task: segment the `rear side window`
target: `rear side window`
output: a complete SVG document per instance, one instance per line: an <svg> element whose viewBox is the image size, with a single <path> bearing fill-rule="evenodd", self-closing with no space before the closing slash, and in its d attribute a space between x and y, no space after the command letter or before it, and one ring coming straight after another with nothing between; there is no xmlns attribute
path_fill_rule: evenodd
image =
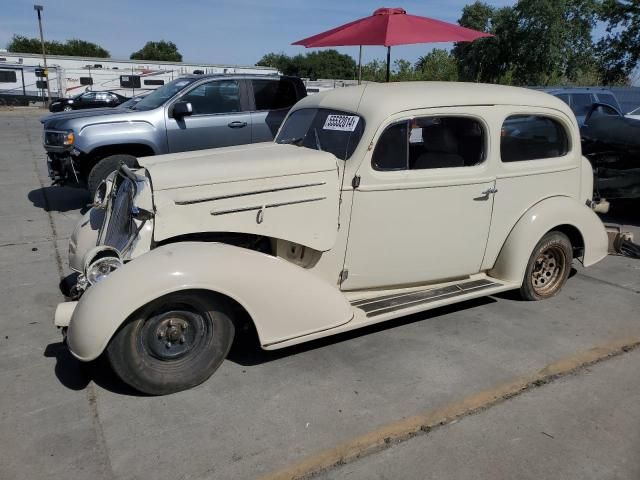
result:
<svg viewBox="0 0 640 480"><path fill-rule="evenodd" d="M503 124L501 134L501 158L503 162L513 162L561 157L567 154L569 150L569 141L565 128L557 121L548 117L532 115L515 115L507 118Z"/></svg>
<svg viewBox="0 0 640 480"><path fill-rule="evenodd" d="M591 94L585 93L579 94L571 94L571 107L573 111L576 116L585 116L591 108L593 101Z"/></svg>
<svg viewBox="0 0 640 480"><path fill-rule="evenodd" d="M598 97L599 102L607 104L619 109L619 106L614 96L610 94L604 94L600 93L599 92Z"/></svg>
<svg viewBox="0 0 640 480"><path fill-rule="evenodd" d="M296 88L292 81L288 79L283 78L278 80L274 79L253 79L252 82L254 94L256 110L272 110L289 108L297 102Z"/></svg>

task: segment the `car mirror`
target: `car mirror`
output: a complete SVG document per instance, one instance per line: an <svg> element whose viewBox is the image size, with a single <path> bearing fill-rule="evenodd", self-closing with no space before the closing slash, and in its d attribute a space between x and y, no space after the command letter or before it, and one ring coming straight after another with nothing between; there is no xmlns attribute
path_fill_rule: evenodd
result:
<svg viewBox="0 0 640 480"><path fill-rule="evenodd" d="M175 118L179 118L193 114L193 108L191 102L184 102L180 101L173 104L172 115Z"/></svg>

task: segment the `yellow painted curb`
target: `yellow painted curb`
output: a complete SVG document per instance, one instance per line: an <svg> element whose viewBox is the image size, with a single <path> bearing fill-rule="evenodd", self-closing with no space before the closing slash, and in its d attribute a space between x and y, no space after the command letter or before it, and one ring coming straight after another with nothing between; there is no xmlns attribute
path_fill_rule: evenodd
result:
<svg viewBox="0 0 640 480"><path fill-rule="evenodd" d="M522 377L506 384L474 394L464 399L433 410L392 422L377 429L351 439L333 448L308 456L300 462L284 469L262 476L259 480L290 480L307 478L319 472L380 450L391 444L406 440L416 435L449 423L459 418L481 411L516 395L611 357L616 356L640 346L640 337L631 337L592 348L568 358L551 363L536 373Z"/></svg>

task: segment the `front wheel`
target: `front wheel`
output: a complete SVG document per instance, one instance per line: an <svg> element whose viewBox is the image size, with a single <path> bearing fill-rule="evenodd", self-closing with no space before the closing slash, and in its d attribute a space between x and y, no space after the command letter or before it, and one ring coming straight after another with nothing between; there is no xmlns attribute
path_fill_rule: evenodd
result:
<svg viewBox="0 0 640 480"><path fill-rule="evenodd" d="M153 395L163 395L191 388L207 380L223 362L231 346L234 336L234 328L226 302L219 295L196 292L178 292L161 297L138 310L118 331L107 348L107 357L114 371L123 381L139 391Z"/></svg>
<svg viewBox="0 0 640 480"><path fill-rule="evenodd" d="M566 282L570 273L572 258L572 246L568 237L561 232L553 231L544 235L533 250L527 266L523 283L520 289L520 296L526 300L540 300L553 297L559 292Z"/></svg>
<svg viewBox="0 0 640 480"><path fill-rule="evenodd" d="M87 187L92 199L98 187L111 173L119 168L123 163L129 167L134 167L138 166L136 157L126 154L116 154L104 158L98 161L91 169L87 177Z"/></svg>
<svg viewBox="0 0 640 480"><path fill-rule="evenodd" d="M64 105L63 111L68 112L73 110L73 109L70 105L66 105L65 107Z"/></svg>

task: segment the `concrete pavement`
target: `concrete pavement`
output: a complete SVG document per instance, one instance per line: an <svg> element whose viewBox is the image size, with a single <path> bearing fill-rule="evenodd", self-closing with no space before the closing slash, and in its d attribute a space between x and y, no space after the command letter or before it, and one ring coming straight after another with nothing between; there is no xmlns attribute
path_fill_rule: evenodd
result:
<svg viewBox="0 0 640 480"><path fill-rule="evenodd" d="M79 190L48 186L37 113L16 111L0 113L0 305L0 466L0 478L35 480L57 474L71 478L133 479L138 478L176 479L253 478L276 471L348 439L410 415L444 405L540 369L553 362L600 344L640 335L640 261L612 256L590 270L579 269L560 296L548 302L523 303L508 296L484 299L405 318L374 327L280 351L263 353L249 334L234 344L230 357L207 383L189 391L165 397L142 397L124 387L105 367L84 368L68 355L50 321L56 304L63 299L57 284L66 273L66 241L88 198ZM634 214L624 220L640 226L640 219Z"/></svg>
<svg viewBox="0 0 640 480"><path fill-rule="evenodd" d="M566 480L640 479L640 457L637 452L640 445L640 385L639 379L640 349L604 362L517 397L480 414L464 418L460 421L323 474L316 478L327 480L378 480L477 479Z"/></svg>

